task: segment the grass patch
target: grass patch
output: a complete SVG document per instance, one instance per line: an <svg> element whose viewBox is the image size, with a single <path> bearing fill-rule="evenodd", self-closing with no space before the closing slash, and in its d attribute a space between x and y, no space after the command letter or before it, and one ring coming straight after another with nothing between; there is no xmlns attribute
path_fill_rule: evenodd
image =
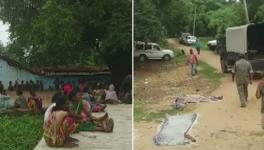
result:
<svg viewBox="0 0 264 150"><path fill-rule="evenodd" d="M37 144L41 138L42 136L43 130L42 125L43 127L43 115L30 115L16 116L0 115L0 134L1 132L0 141L0 147L1 147L7 150L11 150L15 149L17 150L34 149Z"/></svg>
<svg viewBox="0 0 264 150"><path fill-rule="evenodd" d="M183 109L179 109L173 108L171 107L170 109L162 110L158 112L154 112L150 111L151 110L147 108L146 104L145 104L141 102L135 101L134 106L134 121L139 122L139 121L154 122L160 123L163 119L163 118L166 113L170 115L183 114L191 111L191 109L187 107Z"/></svg>
<svg viewBox="0 0 264 150"><path fill-rule="evenodd" d="M181 49L175 48L168 44L170 43L167 42L163 42L162 45L162 47L166 48L164 49L169 49L173 51L174 53L174 57L171 61L174 63L180 63L185 62L186 58L184 53L183 53Z"/></svg>
<svg viewBox="0 0 264 150"><path fill-rule="evenodd" d="M220 80L223 76L223 74L218 72L217 71L217 70L208 64L202 61L200 61L199 63L199 67L202 69L198 72L201 74L201 78L202 77L209 80L209 81L212 85L212 91L217 88L220 84Z"/></svg>
<svg viewBox="0 0 264 150"><path fill-rule="evenodd" d="M186 61L186 58L184 53L182 53L182 50L174 48L171 48L171 49L174 53L174 58L171 60L175 63L181 63Z"/></svg>
<svg viewBox="0 0 264 150"><path fill-rule="evenodd" d="M201 49L205 50L209 50L208 45L207 47L207 42L211 40L214 40L214 37L199 37L201 48Z"/></svg>

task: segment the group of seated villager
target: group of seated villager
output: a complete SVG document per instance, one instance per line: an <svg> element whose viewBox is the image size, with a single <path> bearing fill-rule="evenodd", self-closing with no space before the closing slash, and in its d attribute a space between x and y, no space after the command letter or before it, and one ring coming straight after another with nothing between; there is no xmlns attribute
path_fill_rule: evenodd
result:
<svg viewBox="0 0 264 150"><path fill-rule="evenodd" d="M19 88L16 92L17 97L16 98L14 102L6 93L2 93L0 96L0 112L18 112L16 111L23 112L27 113L25 112L39 113L43 111L42 98L36 94L34 90L30 90L29 94L30 94L27 98L23 95L23 91L20 89Z"/></svg>
<svg viewBox="0 0 264 150"><path fill-rule="evenodd" d="M69 136L75 132L84 131L94 131L111 132L113 131L114 123L113 119L108 116L108 113L104 113L101 117L95 117L92 113L94 110L99 111L104 111L106 104L94 103L92 101L85 91L87 89L81 89L77 87L73 88L69 86L64 86L63 91L59 91L53 96L51 104L47 109L45 113L44 120L44 132L43 136L48 146L55 147L71 147L79 145L75 142L79 141Z"/></svg>
<svg viewBox="0 0 264 150"><path fill-rule="evenodd" d="M76 143L78 140L70 137L71 134L81 131L91 131L112 132L114 127L114 123L113 119L109 117L108 113L104 111L108 104L130 103L132 100L124 101L122 98L131 99L131 88L123 88L121 92L117 93L113 84L106 85L108 84L97 83L95 87L90 84L84 84L80 82L75 88L72 83L68 82L62 85L53 96L47 109L43 108L43 102L41 97L36 92L35 88L29 88L29 96L24 96L25 86L21 80L21 85L16 87L14 90L10 81L9 88L16 91L16 99L12 100L5 90L1 82L0 83L0 113L9 112L19 112L19 114L28 113L33 114L45 112L44 119L44 126L43 124L44 131L43 136L48 146L55 147L73 147L79 145ZM95 112L103 112L95 116L94 115ZM122 97L120 101L118 97ZM102 115L99 118L98 115Z"/></svg>

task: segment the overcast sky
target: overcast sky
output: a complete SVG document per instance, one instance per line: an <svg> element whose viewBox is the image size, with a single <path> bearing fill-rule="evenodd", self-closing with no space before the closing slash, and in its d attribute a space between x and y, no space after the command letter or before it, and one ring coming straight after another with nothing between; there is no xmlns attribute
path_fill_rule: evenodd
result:
<svg viewBox="0 0 264 150"><path fill-rule="evenodd" d="M6 45L9 40L8 35L9 37L8 30L8 25L7 24L3 24L3 23L0 19L0 40L6 47Z"/></svg>

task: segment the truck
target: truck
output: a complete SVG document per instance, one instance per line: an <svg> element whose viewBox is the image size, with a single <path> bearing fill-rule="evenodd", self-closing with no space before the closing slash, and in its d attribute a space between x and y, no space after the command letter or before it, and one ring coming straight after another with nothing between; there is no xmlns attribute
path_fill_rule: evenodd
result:
<svg viewBox="0 0 264 150"><path fill-rule="evenodd" d="M220 52L220 56L221 68L223 73L226 73L232 69L235 63L239 58L239 54L244 54L246 59L250 62L254 71L254 73L259 73L263 74L264 72L264 23L256 23L252 24L248 24L240 26L234 27L230 27L226 29L225 40L222 44Z"/></svg>

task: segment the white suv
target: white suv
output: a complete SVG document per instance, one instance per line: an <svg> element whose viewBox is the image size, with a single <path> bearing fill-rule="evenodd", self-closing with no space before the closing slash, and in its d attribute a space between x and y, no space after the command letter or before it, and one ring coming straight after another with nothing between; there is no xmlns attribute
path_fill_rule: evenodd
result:
<svg viewBox="0 0 264 150"><path fill-rule="evenodd" d="M160 48L160 46L156 43L150 43L140 42L138 41L134 43L134 58L139 58L140 61L144 61L148 59L162 59L166 61L167 61L174 57L174 54L172 50L164 49Z"/></svg>

